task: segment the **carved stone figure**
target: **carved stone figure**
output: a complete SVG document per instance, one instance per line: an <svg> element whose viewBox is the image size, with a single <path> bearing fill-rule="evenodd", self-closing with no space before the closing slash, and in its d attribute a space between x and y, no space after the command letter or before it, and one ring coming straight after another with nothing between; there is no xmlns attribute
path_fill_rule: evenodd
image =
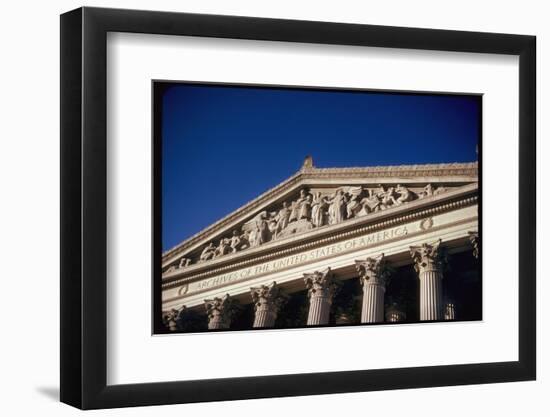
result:
<svg viewBox="0 0 550 417"><path fill-rule="evenodd" d="M288 222L289 223L297 220L298 214L298 203L295 201L293 201L290 206L290 212Z"/></svg>
<svg viewBox="0 0 550 417"><path fill-rule="evenodd" d="M246 236L250 247L254 247L263 244L271 239L271 231L269 227L271 220L267 212L266 211L262 211L254 217L254 218L243 225L243 230L247 233Z"/></svg>
<svg viewBox="0 0 550 417"><path fill-rule="evenodd" d="M216 250L215 246L214 246L213 242L210 242L203 250L200 256L200 261L204 261L212 259L214 257Z"/></svg>
<svg viewBox="0 0 550 417"><path fill-rule="evenodd" d="M383 192L381 196L381 201L380 206L382 210L386 209L395 204L395 191L394 187L389 187L387 191ZM383 191L383 186L382 189Z"/></svg>
<svg viewBox="0 0 550 417"><path fill-rule="evenodd" d="M327 224L334 225L346 220L363 216L412 201L437 195L448 191L442 185L436 188L429 183L424 186L422 191L414 191L403 185L390 186L386 189L384 185L379 183L378 188L365 188L368 186L343 186L337 189L331 196L323 195L318 191L312 194L306 188L300 189L298 198L290 203L285 201L277 207L271 207L269 211L264 210L241 226L243 231L234 230L230 236L221 239L216 247L212 241L203 249L199 257L198 262L202 262L251 247L258 246L271 240L305 232L313 228L323 226ZM195 258L182 258L166 268L162 273L173 272L197 262Z"/></svg>
<svg viewBox="0 0 550 417"><path fill-rule="evenodd" d="M289 222L296 221L300 219L302 217L300 217L302 209L302 203L306 201L308 193L305 189L301 189L303 190L300 190L300 194L297 200L292 203L289 218Z"/></svg>
<svg viewBox="0 0 550 417"><path fill-rule="evenodd" d="M254 247L255 245L255 237L256 233L255 230L250 230L246 232L245 231L245 236L249 243L249 247Z"/></svg>
<svg viewBox="0 0 550 417"><path fill-rule="evenodd" d="M241 242L241 237L238 231L236 230L234 230L230 241L230 245L232 253L236 253L239 249Z"/></svg>
<svg viewBox="0 0 550 417"><path fill-rule="evenodd" d="M398 184L395 190L399 195L396 200L395 198L394 200L394 204L396 205L400 205L406 202L407 202L411 201L414 197L413 193L409 189L404 186Z"/></svg>
<svg viewBox="0 0 550 417"><path fill-rule="evenodd" d="M309 220L310 220L311 216L312 202L312 195L308 193L304 200L303 199L300 203L298 218L298 220L304 219Z"/></svg>
<svg viewBox="0 0 550 417"><path fill-rule="evenodd" d="M368 189L368 196L363 199L362 204L363 202L363 207L368 213L372 213L377 212L381 210L381 202L377 194L372 189Z"/></svg>
<svg viewBox="0 0 550 417"><path fill-rule="evenodd" d="M424 188L422 192L419 194L419 198L424 198L431 197L434 193L434 189L432 185L433 184L427 184Z"/></svg>
<svg viewBox="0 0 550 417"><path fill-rule="evenodd" d="M420 199L429 197L439 195L447 191L445 187L441 186L434 188L432 184L427 184L424 188L423 190L418 196Z"/></svg>
<svg viewBox="0 0 550 417"><path fill-rule="evenodd" d="M346 209L347 219L354 217L361 211L363 203L360 197L363 192L362 187L353 187L349 189L348 193L350 197L347 203Z"/></svg>
<svg viewBox="0 0 550 417"><path fill-rule="evenodd" d="M226 238L221 238L218 246L216 249L214 254L214 258L216 258L225 255L229 253L231 249L230 244L230 239Z"/></svg>
<svg viewBox="0 0 550 417"><path fill-rule="evenodd" d="M179 263L178 268L179 269L184 268L190 265L192 261L191 259L187 258L182 258Z"/></svg>
<svg viewBox="0 0 550 417"><path fill-rule="evenodd" d="M328 204L325 197L321 196L321 192L317 192L313 198L312 204L311 223L316 227L320 227L324 225L326 216L326 211L328 207Z"/></svg>
<svg viewBox="0 0 550 417"><path fill-rule="evenodd" d="M282 208L281 208L276 216L276 223L275 234L279 234L280 232L286 228L289 222L290 212L291 211L288 206L287 202L283 202L282 204Z"/></svg>
<svg viewBox="0 0 550 417"><path fill-rule="evenodd" d="M434 195L439 195L445 192L446 192L446 188L442 186L441 186L434 190L433 196Z"/></svg>
<svg viewBox="0 0 550 417"><path fill-rule="evenodd" d="M271 217L270 217L268 221L268 226L270 237L270 239L274 239L277 231L277 221L275 217L275 216Z"/></svg>
<svg viewBox="0 0 550 417"><path fill-rule="evenodd" d="M257 227L256 244L259 245L269 241L270 235L270 233L267 220L265 215L261 216L257 219Z"/></svg>
<svg viewBox="0 0 550 417"><path fill-rule="evenodd" d="M245 234L240 234L238 230L234 230L232 234L232 236L230 240L230 245L231 251L232 253L236 253L237 251L242 249L246 244L246 239Z"/></svg>
<svg viewBox="0 0 550 417"><path fill-rule="evenodd" d="M343 190L339 189L336 192L331 201L329 209L329 222L331 225L339 223L346 219L346 200L344 195Z"/></svg>

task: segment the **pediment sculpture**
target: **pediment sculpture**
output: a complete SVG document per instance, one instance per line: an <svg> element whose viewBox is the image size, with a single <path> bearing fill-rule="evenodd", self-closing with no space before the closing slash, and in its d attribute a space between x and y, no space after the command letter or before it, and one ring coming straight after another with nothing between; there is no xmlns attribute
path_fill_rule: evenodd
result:
<svg viewBox="0 0 550 417"><path fill-rule="evenodd" d="M255 247L273 241L321 227L335 225L348 220L361 217L406 204L410 202L444 193L447 189L442 186L435 187L431 184L412 189L400 184L385 186L381 184L377 187L359 186L341 186L332 192L326 193L319 191L312 192L307 188L302 188L294 199L284 201L275 206L257 213L253 218L247 221L238 228L231 230L227 236L223 236L206 244L197 254L183 258L175 264L168 267L165 272L183 268L193 264L204 262Z"/></svg>

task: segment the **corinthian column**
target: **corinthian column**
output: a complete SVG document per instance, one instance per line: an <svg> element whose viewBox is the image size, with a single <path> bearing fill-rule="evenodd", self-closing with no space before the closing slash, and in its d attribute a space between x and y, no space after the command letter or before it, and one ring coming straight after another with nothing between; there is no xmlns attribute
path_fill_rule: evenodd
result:
<svg viewBox="0 0 550 417"><path fill-rule="evenodd" d="M440 247L441 239L433 244L425 244L410 248L411 253L420 282L420 321L443 320L444 316L442 282L443 277L442 270L442 259Z"/></svg>
<svg viewBox="0 0 550 417"><path fill-rule="evenodd" d="M360 278L363 289L363 297L361 319L361 323L375 323L384 321L384 302L385 288L388 277L384 254L377 257L370 257L363 261L355 261L357 270L360 274Z"/></svg>
<svg viewBox="0 0 550 417"><path fill-rule="evenodd" d="M215 299L205 300L205 306L208 318L208 329L227 329L230 327L231 315L231 297L227 294L222 298L215 297Z"/></svg>
<svg viewBox="0 0 550 417"><path fill-rule="evenodd" d="M274 327L278 312L281 306L284 302L286 298L281 292L279 287L277 287L276 282L274 282L268 286L263 285L259 287L251 288L251 294L255 310L255 316L253 326L255 328L263 328Z"/></svg>
<svg viewBox="0 0 550 417"><path fill-rule="evenodd" d="M332 304L332 300L337 288L337 285L329 267L326 271L322 272L317 271L313 273L304 274L304 280L307 288L310 301L309 313L308 314L307 325L317 325L328 324L329 320L330 309Z"/></svg>

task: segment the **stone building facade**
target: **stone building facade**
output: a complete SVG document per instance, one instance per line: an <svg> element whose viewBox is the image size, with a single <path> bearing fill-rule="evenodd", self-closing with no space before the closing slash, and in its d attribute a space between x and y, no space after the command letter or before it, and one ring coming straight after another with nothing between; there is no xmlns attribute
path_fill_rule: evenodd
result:
<svg viewBox="0 0 550 417"><path fill-rule="evenodd" d="M481 284L480 247L478 233L478 207L479 199L477 162L354 168L316 168L309 156L297 173L281 183L162 255L162 317L166 331L182 332L212 330L227 330L451 320L481 320Z"/></svg>

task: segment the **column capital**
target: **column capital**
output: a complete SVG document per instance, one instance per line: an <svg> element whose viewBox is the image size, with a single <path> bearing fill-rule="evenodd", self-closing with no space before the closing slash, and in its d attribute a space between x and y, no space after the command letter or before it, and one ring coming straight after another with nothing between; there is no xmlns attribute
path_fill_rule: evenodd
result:
<svg viewBox="0 0 550 417"><path fill-rule="evenodd" d="M251 288L251 295L254 306L255 315L254 319L253 328L259 328L274 327L277 316L280 309L287 300L287 296L283 294L275 281L268 285L263 285Z"/></svg>
<svg viewBox="0 0 550 417"><path fill-rule="evenodd" d="M281 290L275 281L268 285L262 285L258 287L254 287L250 288L252 300L254 304L255 309L262 306L267 305L275 307L277 309L286 301L287 297L283 294Z"/></svg>
<svg viewBox="0 0 550 417"><path fill-rule="evenodd" d="M441 247L441 239L433 243L424 243L418 246L410 246L410 252L414 262L415 270L419 273L430 271L441 271L444 261L443 250Z"/></svg>
<svg viewBox="0 0 550 417"><path fill-rule="evenodd" d="M162 316L163 324L171 331L176 331L178 330L177 326L177 322L181 315L185 313L186 309L186 306L182 306L179 310L174 308L168 311L163 312Z"/></svg>
<svg viewBox="0 0 550 417"><path fill-rule="evenodd" d="M379 285L383 287L386 285L389 280L389 270L386 259L383 253L376 257L368 257L364 260L356 260L355 263L357 272L358 272L363 286L368 285Z"/></svg>
<svg viewBox="0 0 550 417"><path fill-rule="evenodd" d="M473 248L473 256L477 259L479 255L479 236L478 232L468 232L470 242Z"/></svg>
<svg viewBox="0 0 550 417"><path fill-rule="evenodd" d="M317 297L327 297L331 298L336 293L338 286L337 282L334 278L333 274L330 268L325 269L327 270L321 271L316 271L312 273L308 273L304 274L304 281L310 297L316 296Z"/></svg>
<svg viewBox="0 0 550 417"><path fill-rule="evenodd" d="M219 328L229 328L231 318L232 308L232 300L229 294L227 294L221 298L217 297L210 299L205 300L205 306L208 318L209 326L210 329Z"/></svg>

